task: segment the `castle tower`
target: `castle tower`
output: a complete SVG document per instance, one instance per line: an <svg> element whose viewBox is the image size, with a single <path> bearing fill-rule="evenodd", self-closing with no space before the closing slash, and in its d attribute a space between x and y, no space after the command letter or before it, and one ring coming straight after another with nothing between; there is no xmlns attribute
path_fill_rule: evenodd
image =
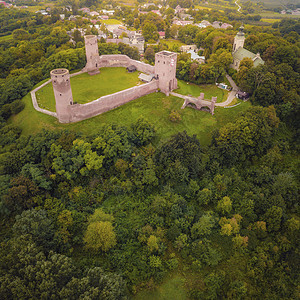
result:
<svg viewBox="0 0 300 300"><path fill-rule="evenodd" d="M243 33L244 28L242 25L239 29L239 31L235 37L234 40L233 49L232 51L233 53L241 47L242 48L243 48L245 40L245 36L244 31Z"/></svg>
<svg viewBox="0 0 300 300"><path fill-rule="evenodd" d="M99 53L98 48L97 37L94 35L86 35L88 36L84 36L85 42L86 57L87 61L86 67L87 71L90 75L93 75L99 73Z"/></svg>
<svg viewBox="0 0 300 300"><path fill-rule="evenodd" d="M73 105L73 100L71 87L70 82L70 75L68 70L66 69L55 69L50 72L52 83L55 98L56 104L56 111L58 119L60 123L66 123L70 122L70 105Z"/></svg>
<svg viewBox="0 0 300 300"><path fill-rule="evenodd" d="M162 51L155 54L155 74L159 81L159 89L168 96L170 91L177 88L176 69L177 58L177 54L173 52L166 51Z"/></svg>

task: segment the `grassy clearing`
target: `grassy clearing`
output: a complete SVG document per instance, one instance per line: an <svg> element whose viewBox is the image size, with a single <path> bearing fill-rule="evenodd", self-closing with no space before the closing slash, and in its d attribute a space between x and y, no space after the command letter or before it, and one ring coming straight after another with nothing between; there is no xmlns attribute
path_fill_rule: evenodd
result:
<svg viewBox="0 0 300 300"><path fill-rule="evenodd" d="M53 7L54 5L54 3L52 2L40 2L39 5L33 6L29 6L26 8L23 9L29 11L31 12L34 12L42 9L46 9L48 7Z"/></svg>
<svg viewBox="0 0 300 300"><path fill-rule="evenodd" d="M7 35L5 36L1 36L0 38L0 42L5 41L12 40L12 35Z"/></svg>
<svg viewBox="0 0 300 300"><path fill-rule="evenodd" d="M100 68L100 74L91 76L85 73L75 76L71 78L71 84L74 102L82 104L90 102L102 96L117 92L134 86L142 83L138 78L139 72L128 73L125 68ZM36 94L38 103L40 107L55 112L55 101L53 89L51 83L40 89Z"/></svg>
<svg viewBox="0 0 300 300"><path fill-rule="evenodd" d="M279 20L287 18L296 19L300 18L300 15L289 15L277 13L269 11L265 11L258 14L264 19L277 19L278 22Z"/></svg>
<svg viewBox="0 0 300 300"><path fill-rule="evenodd" d="M120 20L114 19L109 19L107 20L101 20L101 22L105 23L107 25L119 25L123 24Z"/></svg>
<svg viewBox="0 0 300 300"><path fill-rule="evenodd" d="M23 99L25 106L24 110L18 114L10 118L9 122L18 126L23 130L23 135L29 135L39 132L43 129L53 130L66 129L81 132L85 134L95 134L100 131L103 124L115 124L128 126L134 122L141 116L145 117L148 121L155 125L160 138L167 138L176 133L185 130L190 135L196 134L203 145L207 145L210 143L213 131L227 123L234 121L238 113L245 110L251 105L248 101L232 109L216 108L214 116L206 112L188 108L180 110L184 100L171 96L168 97L161 93L152 93L128 103L122 106L98 116L77 123L67 124L60 124L57 119L34 110L31 99L30 94L27 94ZM169 120L169 113L174 110L178 110L182 118L181 122L175 124Z"/></svg>
<svg viewBox="0 0 300 300"><path fill-rule="evenodd" d="M179 51L179 49L182 45L186 45L185 44L178 40L172 39L169 39L165 40L160 40L160 43L166 45L168 48L168 50L175 51Z"/></svg>
<svg viewBox="0 0 300 300"><path fill-rule="evenodd" d="M212 84L210 85L198 85L190 83L185 82L181 80L178 80L178 87L179 87L175 92L185 95L191 95L195 97L201 96L200 95L200 93L204 92L205 99L209 100L213 97L217 96L217 103L223 102L227 99L228 93L228 92L219 88Z"/></svg>
<svg viewBox="0 0 300 300"><path fill-rule="evenodd" d="M148 290L143 291L137 294L133 299L136 300L181 300L188 299L187 294L184 288L184 285L185 279L177 275L177 276L169 278L163 283L155 288L155 289L150 291Z"/></svg>
<svg viewBox="0 0 300 300"><path fill-rule="evenodd" d="M277 19L272 19L262 18L261 21L269 23L274 23L280 21Z"/></svg>

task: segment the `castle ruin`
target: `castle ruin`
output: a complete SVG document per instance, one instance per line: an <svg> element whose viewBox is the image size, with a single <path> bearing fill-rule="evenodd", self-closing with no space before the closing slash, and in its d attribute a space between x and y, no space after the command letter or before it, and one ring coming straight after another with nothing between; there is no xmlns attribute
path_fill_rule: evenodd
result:
<svg viewBox="0 0 300 300"><path fill-rule="evenodd" d="M67 123L69 120L69 116L70 112L69 107L73 105L73 99L71 87L70 82L70 75L68 70L66 69L55 69L50 72L50 74L52 83L56 102L56 109L57 115L59 122L63 123Z"/></svg>
<svg viewBox="0 0 300 300"><path fill-rule="evenodd" d="M112 94L101 97L89 103L83 104L74 104L72 94L69 71L66 69L55 69L50 72L52 81L56 104L56 114L59 122L64 123L76 122L98 115L138 98L153 92L160 90L167 95L173 90L177 88L176 70L177 54L169 51L162 51L155 54L155 67L139 61L134 60L125 55L99 55L97 40L96 36L89 35L85 37L85 46L87 63L81 72L87 72L91 75L99 73L99 68L106 67L126 67L133 66L139 71L153 76L154 79L150 82L137 86Z"/></svg>

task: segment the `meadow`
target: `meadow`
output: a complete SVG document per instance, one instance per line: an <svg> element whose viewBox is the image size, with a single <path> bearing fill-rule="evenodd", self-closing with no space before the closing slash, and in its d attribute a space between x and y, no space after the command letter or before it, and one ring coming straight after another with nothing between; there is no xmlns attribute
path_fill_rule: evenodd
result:
<svg viewBox="0 0 300 300"><path fill-rule="evenodd" d="M113 124L129 126L139 118L143 117L156 126L158 138L167 138L181 131L185 130L190 135L196 134L203 145L208 145L212 137L213 131L229 122L234 121L239 113L248 109L252 105L248 102L244 102L240 105L236 107L228 109L222 108L216 108L214 116L206 112L187 107L181 111L183 100L173 96L168 97L161 93L152 93L128 103L113 110L89 119L80 122L68 124L60 124L57 119L48 115L38 112L33 108L30 94L27 94L23 99L25 106L23 111L9 119L9 124L14 124L22 129L22 134L26 136L42 131L43 129L54 130L65 130L81 132L84 134L96 134L104 124ZM182 120L178 123L170 122L169 117L170 113L175 110L179 112Z"/></svg>

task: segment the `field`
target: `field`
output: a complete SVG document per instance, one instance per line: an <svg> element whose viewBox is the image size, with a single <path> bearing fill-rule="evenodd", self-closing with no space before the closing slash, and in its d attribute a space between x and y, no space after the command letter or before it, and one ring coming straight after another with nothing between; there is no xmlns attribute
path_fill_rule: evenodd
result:
<svg viewBox="0 0 300 300"><path fill-rule="evenodd" d="M101 20L101 22L106 24L107 25L119 25L123 24L120 20L114 19L109 19L107 20Z"/></svg>
<svg viewBox="0 0 300 300"><path fill-rule="evenodd" d="M26 108L18 114L10 118L9 122L19 126L23 131L23 135L27 135L39 132L43 129L55 130L64 129L81 132L85 134L94 134L100 131L103 124L117 124L127 126L135 122L141 115L156 126L158 136L162 138L167 138L180 131L186 130L189 135L196 134L203 145L207 145L210 143L213 131L218 128L229 122L234 121L239 112L244 111L251 105L248 101L232 109L216 108L214 116L204 111L198 111L191 108L187 108L180 110L184 100L171 96L168 97L161 93L152 93L128 103L122 106L98 116L77 123L67 124L60 124L55 118L36 111L32 105L30 94L27 94L23 99ZM174 123L169 120L169 113L174 110L179 111L182 119L179 123Z"/></svg>
<svg viewBox="0 0 300 300"><path fill-rule="evenodd" d="M29 6L26 8L23 9L29 11L31 12L34 12L42 9L46 9L48 7L52 7L56 4L52 2L40 2L38 5L34 6ZM19 6L21 6L20 4Z"/></svg>
<svg viewBox="0 0 300 300"><path fill-rule="evenodd" d="M134 86L142 83L138 78L139 72L128 73L125 68L100 68L100 74L91 76L86 73L75 76L71 78L71 84L74 102L82 104L90 102L102 96L117 92ZM40 89L36 94L38 103L40 107L51 111L55 111L55 100L52 85L51 83Z"/></svg>
<svg viewBox="0 0 300 300"><path fill-rule="evenodd" d="M263 5L267 8L271 8L280 7L286 6L288 4L299 4L299 0L264 0L256 1L251 0L251 2L255 3L259 2L264 4ZM243 0L240 2L246 2L249 0Z"/></svg>
<svg viewBox="0 0 300 300"><path fill-rule="evenodd" d="M280 21L277 19L272 19L262 18L261 21L264 22L270 23L274 23Z"/></svg>
<svg viewBox="0 0 300 300"><path fill-rule="evenodd" d="M5 41L11 40L12 39L12 35L8 35L4 36L1 36L0 38L0 42Z"/></svg>
<svg viewBox="0 0 300 300"><path fill-rule="evenodd" d="M179 87L175 92L185 95L191 95L195 97L201 96L200 95L200 93L204 92L205 99L209 100L213 97L217 96L217 103L222 102L223 102L227 99L228 93L228 92L219 88L214 85L198 85L190 83L185 82L181 80L178 80L178 87Z"/></svg>

